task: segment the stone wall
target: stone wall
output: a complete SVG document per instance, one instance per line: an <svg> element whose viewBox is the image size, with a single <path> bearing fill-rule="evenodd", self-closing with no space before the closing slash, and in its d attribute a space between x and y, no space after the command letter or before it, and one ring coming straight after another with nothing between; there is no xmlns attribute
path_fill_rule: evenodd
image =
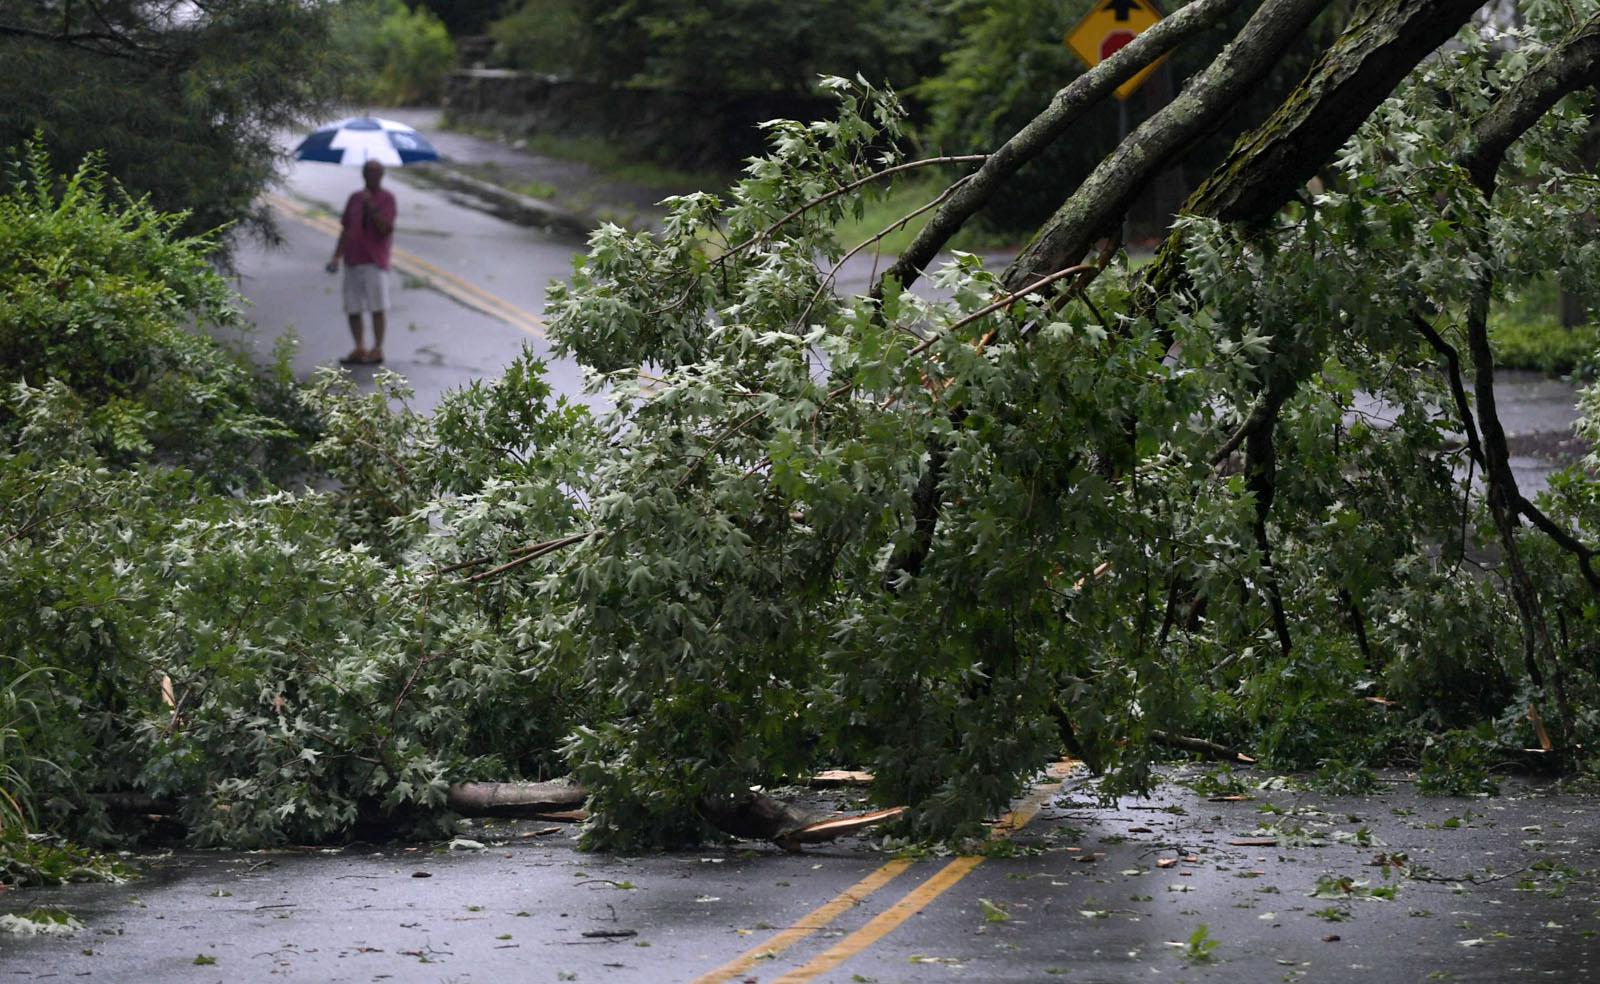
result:
<svg viewBox="0 0 1600 984"><path fill-rule="evenodd" d="M730 168L766 149L756 123L775 118L810 120L832 117L835 101L821 96L797 96L774 93L696 92L622 87L503 69L455 70L448 80L445 103L451 119L463 124L488 126L514 133L550 133L568 136L597 136L618 144L631 145L647 155L686 166Z"/></svg>

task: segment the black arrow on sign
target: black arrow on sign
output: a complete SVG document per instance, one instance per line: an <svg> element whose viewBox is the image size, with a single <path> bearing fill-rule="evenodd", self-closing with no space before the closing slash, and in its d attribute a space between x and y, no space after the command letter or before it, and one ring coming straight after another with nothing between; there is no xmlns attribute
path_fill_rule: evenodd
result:
<svg viewBox="0 0 1600 984"><path fill-rule="evenodd" d="M1116 21L1130 21L1130 12L1134 10L1143 9L1142 5L1135 0L1110 0L1102 10L1114 11Z"/></svg>

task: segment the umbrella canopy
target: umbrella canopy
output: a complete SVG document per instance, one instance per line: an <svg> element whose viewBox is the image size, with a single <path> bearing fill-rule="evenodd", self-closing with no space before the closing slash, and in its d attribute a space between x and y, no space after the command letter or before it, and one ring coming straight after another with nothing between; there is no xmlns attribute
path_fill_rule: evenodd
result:
<svg viewBox="0 0 1600 984"><path fill-rule="evenodd" d="M350 166L362 166L369 160L375 160L387 166L401 166L438 159L438 152L416 130L399 122L372 117L358 117L348 119L318 129L301 141L294 153L295 159L333 163Z"/></svg>

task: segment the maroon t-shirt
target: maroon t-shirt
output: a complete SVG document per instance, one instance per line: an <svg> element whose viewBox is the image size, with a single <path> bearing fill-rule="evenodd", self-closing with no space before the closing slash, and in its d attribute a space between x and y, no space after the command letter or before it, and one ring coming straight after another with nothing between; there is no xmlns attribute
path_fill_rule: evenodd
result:
<svg viewBox="0 0 1600 984"><path fill-rule="evenodd" d="M346 234L343 258L347 265L373 264L386 271L390 265L390 248L397 211L395 196L387 190L381 188L372 194L376 213L384 218L389 226L389 235L380 235L367 218L363 206L363 199L367 192L363 189L352 194L347 201L342 220Z"/></svg>

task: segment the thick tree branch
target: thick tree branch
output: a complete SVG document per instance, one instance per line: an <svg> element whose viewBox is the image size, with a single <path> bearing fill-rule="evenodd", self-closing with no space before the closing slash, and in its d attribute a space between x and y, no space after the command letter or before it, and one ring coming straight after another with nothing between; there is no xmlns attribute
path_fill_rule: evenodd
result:
<svg viewBox="0 0 1600 984"><path fill-rule="evenodd" d="M1469 454L1483 468L1486 464L1469 396L1464 386L1460 356L1455 347L1451 345L1421 316L1412 314L1412 324L1446 362L1446 378L1464 428Z"/></svg>
<svg viewBox="0 0 1600 984"><path fill-rule="evenodd" d="M1276 410L1264 397L1257 400L1248 416L1224 442L1212 454L1208 462L1214 467L1221 466L1253 434L1263 426L1275 421Z"/></svg>
<svg viewBox="0 0 1600 984"><path fill-rule="evenodd" d="M1556 700L1564 723L1571 719L1562 663L1556 656L1544 617L1537 588L1523 563L1517 535L1520 519L1527 514L1546 533L1556 532L1556 542L1577 554L1582 570L1592 589L1600 590L1590 564L1590 551L1542 514L1521 493L1510 465L1507 439L1497 411L1494 384L1494 359L1486 328L1493 286L1493 272L1482 274L1468 306L1465 330L1474 366L1474 397L1479 435L1479 451L1485 471L1488 504L1504 554L1504 560L1523 629L1524 665L1535 687L1544 688L1537 655L1541 649L1548 655L1554 678ZM1600 62L1600 18L1598 14L1575 31L1520 81L1506 90L1474 125L1474 145L1457 160L1483 196L1485 210L1494 196L1499 168L1512 144L1570 90L1594 84ZM1454 393L1465 421L1470 419L1461 404L1459 364L1447 355ZM1468 229L1479 251L1486 251L1490 245L1482 228Z"/></svg>
<svg viewBox="0 0 1600 984"><path fill-rule="evenodd" d="M507 572L560 549L580 543L594 535L594 531L587 531L550 540L519 549L519 556L492 569L471 576L465 579L467 583L474 583L495 578ZM462 569L469 565L458 565L457 569Z"/></svg>
<svg viewBox="0 0 1600 984"><path fill-rule="evenodd" d="M1106 158L1048 221L1003 276L1004 282L1012 286L1034 279L1040 271L1057 269L1081 259L1100 232L1117 220L1150 180L1192 141L1216 128L1236 106L1241 93L1261 81L1326 4L1328 0L1266 0L1230 45L1164 109L1144 123ZM1373 95L1374 102L1386 92ZM1451 0L1471 4L1474 0Z"/></svg>
<svg viewBox="0 0 1600 984"><path fill-rule="evenodd" d="M1158 730L1153 730L1150 734L1151 740L1157 744L1206 756L1215 759L1245 765L1254 765L1257 760L1230 747L1206 740L1188 736L1174 735Z"/></svg>
<svg viewBox="0 0 1600 984"><path fill-rule="evenodd" d="M1281 653L1286 659L1292 655L1292 638L1273 559L1268 521L1276 490L1276 462L1275 428L1283 405L1298 386L1298 382L1289 376L1286 384L1270 383L1263 389L1260 405L1264 411L1263 422L1248 433L1245 442L1246 455L1245 472L1246 486L1255 498L1254 538L1261 555L1262 586L1270 608Z"/></svg>
<svg viewBox="0 0 1600 984"><path fill-rule="evenodd" d="M1281 208L1422 59L1442 45L1480 7L1480 0L1366 0L1357 7L1350 23L1312 68L1306 78L1264 124L1239 139L1227 157L1185 203L1184 213L1230 221L1257 220ZM1182 277L1182 244L1178 236L1167 239L1156 262L1146 269L1143 279L1147 300L1169 292Z"/></svg>
<svg viewBox="0 0 1600 984"><path fill-rule="evenodd" d="M1600 84L1600 13L1586 22L1515 85L1508 89L1475 124L1473 146L1459 161L1486 198L1494 194L1498 169L1511 145L1568 93Z"/></svg>
<svg viewBox="0 0 1600 984"><path fill-rule="evenodd" d="M1293 94L1261 127L1241 138L1225 160L1191 198L1185 210L1227 221L1252 220L1275 212L1314 174L1420 61L1449 39L1481 5L1480 0L1367 0L1356 7L1350 23Z"/></svg>
<svg viewBox="0 0 1600 984"><path fill-rule="evenodd" d="M1488 202L1495 193L1499 168L1512 144L1569 92L1600 84L1600 13L1586 21L1514 85L1507 89L1474 125L1472 146L1458 160ZM1512 525L1518 516L1525 517L1561 547L1577 557L1581 571L1591 589L1600 594L1600 580L1591 563L1596 551L1556 524L1521 493L1509 463L1509 450L1495 401L1493 353L1487 335L1487 304L1491 284L1486 276L1468 316L1468 340L1475 366L1474 392L1481 440L1477 440L1461 388L1459 359L1445 346L1453 393L1468 430L1469 445L1484 468L1492 510L1506 509ZM1513 576L1521 565L1511 543ZM1443 343L1429 338L1437 350ZM1509 526L1502 538L1510 535Z"/></svg>
<svg viewBox="0 0 1600 984"><path fill-rule="evenodd" d="M1059 137L1087 111L1110 96L1117 87L1237 6L1242 0L1197 0L1143 33L1111 57L1057 92L1047 108L990 155L959 191L950 197L873 288L872 297L881 297L885 284L891 279L909 287L966 221L986 204L1002 183Z"/></svg>

